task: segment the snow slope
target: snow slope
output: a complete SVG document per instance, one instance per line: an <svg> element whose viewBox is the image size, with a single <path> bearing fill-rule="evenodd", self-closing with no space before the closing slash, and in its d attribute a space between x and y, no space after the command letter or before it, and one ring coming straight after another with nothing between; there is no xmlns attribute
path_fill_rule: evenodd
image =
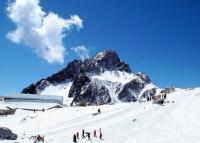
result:
<svg viewBox="0 0 200 143"><path fill-rule="evenodd" d="M72 143L72 135L78 131L81 133L81 128L91 132L96 129L102 128L103 136L103 140L92 137L91 141L84 139L78 140L78 143L155 143L199 143L200 137L200 111L199 113L200 105L200 88L196 89L190 90L177 89L177 91L172 93L167 96L167 103L163 106L158 105L151 102L119 103L112 105L107 105L96 107L92 106L88 107L65 107L61 109L55 109L42 112L38 112L34 113L29 111L17 110L15 115L6 117L0 117L0 126L7 127L11 129L19 135L18 143L33 143L33 140L27 139L34 135L41 134L45 136L45 143ZM28 106L40 108L45 108L49 107L49 104L30 103L29 105L24 103L16 104L14 105L18 107L27 105ZM95 116L91 114L96 112L98 108L101 108L102 114ZM2 143L13 143L13 141L0 141ZM0 107L7 106L5 103L0 103Z"/></svg>
<svg viewBox="0 0 200 143"><path fill-rule="evenodd" d="M73 99L68 98L68 94L71 86L72 84L72 82L67 82L65 83L56 85L52 85L52 84L48 86L42 91L38 94L45 95L50 95L59 96L63 96L64 100L64 104L70 105L70 104L72 100Z"/></svg>

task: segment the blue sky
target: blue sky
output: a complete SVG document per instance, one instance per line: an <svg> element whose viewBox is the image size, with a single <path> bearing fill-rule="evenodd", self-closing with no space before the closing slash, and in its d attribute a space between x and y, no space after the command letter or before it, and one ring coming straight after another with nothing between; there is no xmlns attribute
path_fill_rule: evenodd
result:
<svg viewBox="0 0 200 143"><path fill-rule="evenodd" d="M79 30L73 29L66 32L67 36L62 41L67 54L64 59L64 63L56 63L50 64L45 60L37 55L33 49L23 43L17 44L8 39L6 35L10 32L16 29L16 24L6 15L7 0L1 0L0 5L0 93L20 92L25 87L31 83L33 83L40 79L48 76L58 71L66 66L68 62L76 58L80 58L70 48L82 45L88 49L91 57L99 51L111 49L117 51L122 60L128 63L134 72L141 71L149 75L156 85L163 87L175 85L181 87L195 87L200 86L200 34L200 1L196 0L191 1L187 0L170 0L166 1L160 0L99 0L69 0L65 1L49 0L40 0L40 7L47 13L52 12L65 19L69 19L71 15L77 15L82 19L83 27Z"/></svg>

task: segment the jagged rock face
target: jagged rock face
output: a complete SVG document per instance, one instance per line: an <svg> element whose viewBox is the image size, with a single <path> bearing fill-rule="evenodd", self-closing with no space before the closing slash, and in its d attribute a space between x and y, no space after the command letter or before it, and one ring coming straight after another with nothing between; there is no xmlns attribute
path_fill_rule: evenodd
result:
<svg viewBox="0 0 200 143"><path fill-rule="evenodd" d="M15 140L19 137L9 129L7 128L1 128L0 126L0 141L2 139L11 140Z"/></svg>
<svg viewBox="0 0 200 143"><path fill-rule="evenodd" d="M145 98L149 96L155 96L156 94L156 89L158 88L154 88L150 89L144 92L141 97Z"/></svg>
<svg viewBox="0 0 200 143"><path fill-rule="evenodd" d="M74 80L69 92L68 97L75 97L81 94L81 90L86 89L86 88L91 81L86 75L85 73L81 73L77 75Z"/></svg>
<svg viewBox="0 0 200 143"><path fill-rule="evenodd" d="M140 72L135 74L138 78L136 79L134 79L125 85L121 92L119 93L118 98L120 100L124 102L137 101L137 97L144 88L145 86L146 85L151 83L151 81L149 77L143 73Z"/></svg>
<svg viewBox="0 0 200 143"><path fill-rule="evenodd" d="M143 73L142 72L139 72L135 74L140 78L143 83L147 84L151 83L151 81L149 77Z"/></svg>
<svg viewBox="0 0 200 143"><path fill-rule="evenodd" d="M159 93L163 94L168 94L173 92L177 89L174 87L168 87L170 88L166 88Z"/></svg>
<svg viewBox="0 0 200 143"><path fill-rule="evenodd" d="M82 64L82 61L78 60L75 60L71 62L67 65L68 66L61 71L55 74L54 74L46 79L48 81L51 83L60 83L66 81L67 79L71 79L75 77L76 75L80 73L80 68Z"/></svg>
<svg viewBox="0 0 200 143"><path fill-rule="evenodd" d="M83 73L79 73L81 74L77 75L73 82L73 83L69 92L69 97L74 97L73 102L72 100L72 105L77 104L78 104L82 101L83 101L88 105L97 105L106 104L111 102L111 100L108 89L104 86L96 81L92 81Z"/></svg>
<svg viewBox="0 0 200 143"><path fill-rule="evenodd" d="M142 90L145 86L145 84L141 82L137 79L135 79L125 85L122 91L119 93L118 98L120 100L124 102L137 101L137 96Z"/></svg>
<svg viewBox="0 0 200 143"><path fill-rule="evenodd" d="M117 52L111 51L106 51L99 53L94 57L91 59L87 59L83 61L79 60L75 60L69 63L66 68L65 68L59 72L45 79L42 79L35 84L32 84L26 88L22 90L22 93L36 94L37 93L41 90L45 89L49 84L58 84L66 81L67 80L74 80L75 76L79 74L81 72L90 73L94 73L98 74L106 70L116 70L123 71L131 73L131 68L130 70L129 65L122 61L120 59L116 53Z"/></svg>
<svg viewBox="0 0 200 143"><path fill-rule="evenodd" d="M27 94L37 94L37 87L33 84L32 84L26 88L22 90L22 93Z"/></svg>
<svg viewBox="0 0 200 143"><path fill-rule="evenodd" d="M104 51L106 52L102 52L96 55L93 59L98 67L101 67L102 69L117 70L115 69L122 71L129 72L130 74L131 70L128 65L129 64L127 64L122 61L121 61L116 52L112 51Z"/></svg>

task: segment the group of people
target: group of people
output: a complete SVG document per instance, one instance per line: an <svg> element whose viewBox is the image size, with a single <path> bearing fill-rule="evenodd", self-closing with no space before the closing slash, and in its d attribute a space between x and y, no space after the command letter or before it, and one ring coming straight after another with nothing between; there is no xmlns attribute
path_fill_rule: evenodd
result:
<svg viewBox="0 0 200 143"><path fill-rule="evenodd" d="M82 139L87 138L89 139L87 140L91 140L91 132L86 132L83 128L82 131ZM98 137L102 140L103 138L102 139L103 136L101 128L99 130L99 137L98 135L97 137L97 132L95 129L93 132L93 137L97 138ZM73 142L76 143L77 143L77 140L81 139L79 136L79 132L77 132L77 133L73 135Z"/></svg>
<svg viewBox="0 0 200 143"><path fill-rule="evenodd" d="M45 139L44 141L44 136L42 136L38 134L37 136L33 136L28 139L33 139L34 141L34 143L40 143L40 142L44 143Z"/></svg>

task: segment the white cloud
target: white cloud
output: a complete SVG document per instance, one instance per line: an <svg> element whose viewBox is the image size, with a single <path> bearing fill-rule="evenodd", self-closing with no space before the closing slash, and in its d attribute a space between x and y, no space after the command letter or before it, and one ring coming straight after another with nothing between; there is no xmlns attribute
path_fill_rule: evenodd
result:
<svg viewBox="0 0 200 143"><path fill-rule="evenodd" d="M65 48L64 48L62 40L66 35L65 33L75 27L78 29L83 28L82 21L77 15L73 15L68 19L64 19L60 17L56 14L51 12L49 13L44 12L39 4L39 0L15 0L8 4L7 11L8 16L16 25L16 29L13 31L8 33L7 36L13 42L17 44L23 44L32 48L38 55L49 63L63 63L66 52Z"/></svg>
<svg viewBox="0 0 200 143"><path fill-rule="evenodd" d="M89 51L84 45L80 45L82 46L79 46L71 48L71 50L72 50L82 59L80 60L85 60L83 59L89 58Z"/></svg>

